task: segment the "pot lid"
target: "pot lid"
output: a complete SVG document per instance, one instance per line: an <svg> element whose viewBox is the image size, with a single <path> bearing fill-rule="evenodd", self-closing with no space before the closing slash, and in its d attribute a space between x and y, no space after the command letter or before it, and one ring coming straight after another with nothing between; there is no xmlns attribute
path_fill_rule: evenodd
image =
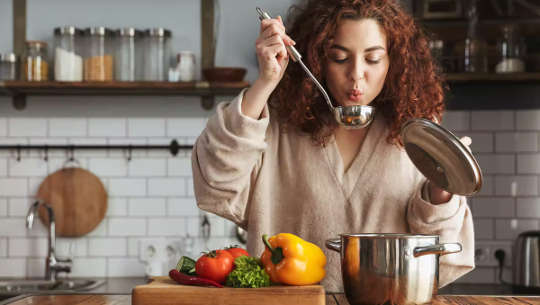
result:
<svg viewBox="0 0 540 305"><path fill-rule="evenodd" d="M412 119L405 123L401 130L401 136L406 152L411 160L417 168L430 182L447 191L454 194L470 196L479 191L482 185L482 173L477 161L467 147L453 134L441 126L433 122L426 119Z"/></svg>

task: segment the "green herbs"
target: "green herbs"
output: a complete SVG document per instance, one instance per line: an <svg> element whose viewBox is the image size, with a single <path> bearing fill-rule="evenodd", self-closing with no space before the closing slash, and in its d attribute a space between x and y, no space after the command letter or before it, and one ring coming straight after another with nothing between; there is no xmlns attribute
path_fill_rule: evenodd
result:
<svg viewBox="0 0 540 305"><path fill-rule="evenodd" d="M235 259L234 262L235 267L231 273L227 277L226 282L226 286L237 288L254 288L265 287L270 286L270 281L269 276L266 272L261 266L260 262L258 258L245 256L240 256Z"/></svg>

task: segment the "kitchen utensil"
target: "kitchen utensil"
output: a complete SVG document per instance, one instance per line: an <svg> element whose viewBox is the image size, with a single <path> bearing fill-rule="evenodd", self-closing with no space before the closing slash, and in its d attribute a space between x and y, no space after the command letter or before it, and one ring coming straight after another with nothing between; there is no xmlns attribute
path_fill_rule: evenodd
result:
<svg viewBox="0 0 540 305"><path fill-rule="evenodd" d="M431 182L437 186L453 194L470 196L479 191L482 185L482 173L477 161L467 147L454 135L449 131L437 124L425 119L412 119L405 123L401 130L401 136L406 152L411 160L422 174Z"/></svg>
<svg viewBox="0 0 540 305"><path fill-rule="evenodd" d="M422 304L430 302L432 297L437 291L438 281L439 255L443 255L460 252L462 248L459 243L451 243L439 244L439 237L435 235L405 234L340 234L340 239L330 239L326 241L326 247L340 253L341 259L341 269L345 295L351 305L378 304Z"/></svg>
<svg viewBox="0 0 540 305"><path fill-rule="evenodd" d="M208 251L208 242L210 238L211 232L211 225L209 221L208 215L205 212L202 217L201 226L201 235L203 238L205 247Z"/></svg>
<svg viewBox="0 0 540 305"><path fill-rule="evenodd" d="M154 277L151 283L144 285L139 285L132 289L132 305L155 305L159 304L180 305L235 304L279 305L284 304L307 305L324 305L326 300L324 288L320 285L300 286L273 286L261 288L215 288L181 285L176 283L167 277Z"/></svg>
<svg viewBox="0 0 540 305"><path fill-rule="evenodd" d="M241 227L237 225L235 230L235 234L238 240L239 241L243 244L246 244L247 240L247 231L242 228Z"/></svg>
<svg viewBox="0 0 540 305"><path fill-rule="evenodd" d="M90 172L84 169L75 167L65 167L46 177L40 186L37 194L37 198L49 204L54 209L56 220L56 232L58 236L73 237L81 236L91 231L101 222L105 215L107 208L107 194L103 185L99 178ZM48 219L45 209L41 208L39 211L40 218L45 225L48 225Z"/></svg>
<svg viewBox="0 0 540 305"><path fill-rule="evenodd" d="M324 88L301 60L302 58L301 54L292 46L286 46L287 49L293 60L298 63L315 84L322 94L327 104L337 123L347 128L354 129L359 129L367 127L373 120L375 113L375 108L371 106L365 105L341 106L333 106L329 96ZM273 18L266 12L257 7L256 9L259 15L260 20Z"/></svg>
<svg viewBox="0 0 540 305"><path fill-rule="evenodd" d="M513 257L513 284L517 290L536 290L537 294L540 290L540 231L528 231L519 234L514 244Z"/></svg>

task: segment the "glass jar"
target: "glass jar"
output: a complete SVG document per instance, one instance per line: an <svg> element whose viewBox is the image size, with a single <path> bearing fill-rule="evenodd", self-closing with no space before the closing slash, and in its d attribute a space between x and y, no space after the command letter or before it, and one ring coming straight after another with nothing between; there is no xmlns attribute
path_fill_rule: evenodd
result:
<svg viewBox="0 0 540 305"><path fill-rule="evenodd" d="M144 72L143 79L147 81L166 81L168 78L168 72L170 64L170 43L171 31L161 28L155 28L153 29L149 29L144 32Z"/></svg>
<svg viewBox="0 0 540 305"><path fill-rule="evenodd" d="M72 26L67 26L63 27L58 27L54 29L55 48L54 59L54 77L56 81L82 81L83 77L83 60L81 53L82 48L81 46L82 30L76 28Z"/></svg>
<svg viewBox="0 0 540 305"><path fill-rule="evenodd" d="M30 81L47 81L48 79L49 67L47 55L47 43L43 41L27 41L26 44L23 60L22 72L23 80Z"/></svg>
<svg viewBox="0 0 540 305"><path fill-rule="evenodd" d="M138 80L141 68L137 59L138 58L140 39L142 33L134 28L123 28L116 31L114 36L115 44L115 80L120 81L133 81Z"/></svg>
<svg viewBox="0 0 540 305"><path fill-rule="evenodd" d="M526 49L524 41L520 35L516 25L508 24L501 27L501 37L497 43L497 63L494 71L498 73L519 72L525 72L525 59Z"/></svg>
<svg viewBox="0 0 540 305"><path fill-rule="evenodd" d="M112 32L111 30L104 27L94 27L85 29L84 34L85 45L84 64L84 81L112 81L113 79L114 63L113 50L111 42Z"/></svg>
<svg viewBox="0 0 540 305"><path fill-rule="evenodd" d="M19 76L18 75L18 57L13 53L7 53L3 54L0 54L0 80L4 81L7 80L18 80Z"/></svg>

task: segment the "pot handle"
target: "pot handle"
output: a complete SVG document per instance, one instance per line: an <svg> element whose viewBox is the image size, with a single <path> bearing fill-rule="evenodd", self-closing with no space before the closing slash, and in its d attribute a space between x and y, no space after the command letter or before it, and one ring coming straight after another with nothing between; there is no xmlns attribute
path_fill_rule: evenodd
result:
<svg viewBox="0 0 540 305"><path fill-rule="evenodd" d="M333 250L337 252L341 252L341 240L339 239L327 239L325 244L327 248Z"/></svg>
<svg viewBox="0 0 540 305"><path fill-rule="evenodd" d="M415 247L413 251L413 257L417 257L425 255L434 254L444 255L448 254L457 253L462 251L462 247L460 243L443 243L445 244L440 244L429 246L419 247Z"/></svg>

